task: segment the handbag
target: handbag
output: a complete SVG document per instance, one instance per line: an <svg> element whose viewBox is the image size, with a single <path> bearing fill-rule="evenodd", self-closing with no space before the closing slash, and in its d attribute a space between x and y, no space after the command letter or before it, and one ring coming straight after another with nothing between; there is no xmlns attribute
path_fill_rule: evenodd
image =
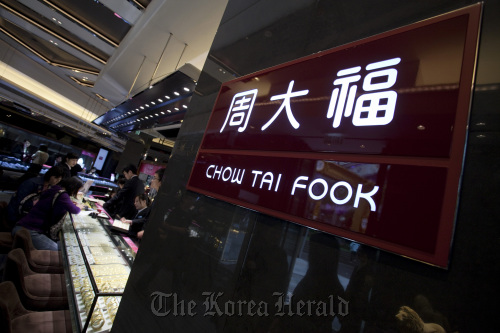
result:
<svg viewBox="0 0 500 333"><path fill-rule="evenodd" d="M61 230L64 223L67 212L66 212L61 219L51 226L48 232L47 231L47 236L51 239L55 241L59 241L59 231ZM67 192L64 190L59 190L55 195L52 201L52 205L50 213L50 220L52 220L53 216L53 212L54 206L57 200L62 193Z"/></svg>

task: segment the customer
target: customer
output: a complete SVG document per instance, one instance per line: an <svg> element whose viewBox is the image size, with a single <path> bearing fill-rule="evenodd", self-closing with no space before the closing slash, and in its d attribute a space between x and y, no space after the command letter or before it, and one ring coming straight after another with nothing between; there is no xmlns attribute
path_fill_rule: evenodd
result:
<svg viewBox="0 0 500 333"><path fill-rule="evenodd" d="M82 205L73 203L70 197L76 197L79 190L83 185L82 181L77 177L72 177L62 180L61 183L53 186L42 193L40 199L27 215L19 220L12 232L13 236L22 227L28 229L31 235L32 241L35 248L41 250L58 250L58 244L53 238L54 230L50 230L54 225L58 225L67 212L73 214L77 214L81 211ZM57 199L53 202L56 195L58 195ZM50 238L46 235L52 235Z"/></svg>
<svg viewBox="0 0 500 333"><path fill-rule="evenodd" d="M122 172L127 181L121 190L112 198L105 203L103 207L108 213L108 214L117 218L122 218L131 219L136 213L134 206L135 197L140 194L144 193L144 183L137 177L137 168L132 164L130 164L124 168ZM115 211L113 211L113 207L117 207Z"/></svg>
<svg viewBox="0 0 500 333"><path fill-rule="evenodd" d="M35 164L42 165L46 163L49 157L48 151L48 147L46 145L42 144L41 144L37 152L33 155L32 156L32 164Z"/></svg>
<svg viewBox="0 0 500 333"><path fill-rule="evenodd" d="M60 164L61 165L64 167L64 172L63 179L68 178L72 176L71 171L72 168L76 165L78 160L78 156L73 153L68 153L65 158L65 161Z"/></svg>
<svg viewBox="0 0 500 333"><path fill-rule="evenodd" d="M150 205L150 201L148 197L145 193L143 193L135 197L134 205L137 211L134 217L130 219L121 218L121 221L125 223L130 224L129 234L137 237L139 232L143 230L146 223L147 223L150 213L151 208Z"/></svg>
<svg viewBox="0 0 500 333"><path fill-rule="evenodd" d="M20 216L20 202L29 195L35 193L39 193L59 183L62 179L64 171L63 167L59 166L56 166L49 169L45 174L38 177L31 178L21 183L16 192L10 199L7 210L7 221L12 225L19 220L23 216ZM23 209L27 210L31 207L26 207Z"/></svg>

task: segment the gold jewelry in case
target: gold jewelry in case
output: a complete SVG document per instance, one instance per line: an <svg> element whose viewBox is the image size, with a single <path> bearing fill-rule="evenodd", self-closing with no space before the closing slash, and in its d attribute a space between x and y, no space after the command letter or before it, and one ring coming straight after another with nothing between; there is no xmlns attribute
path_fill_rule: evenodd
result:
<svg viewBox="0 0 500 333"><path fill-rule="evenodd" d="M110 318L112 322L114 322L114 318L115 319L118 308L117 307L115 308L108 309L108 313Z"/></svg>
<svg viewBox="0 0 500 333"><path fill-rule="evenodd" d="M90 324L92 328L97 329L101 328L104 324L104 318L102 313L101 310L96 308L93 313L90 322Z"/></svg>

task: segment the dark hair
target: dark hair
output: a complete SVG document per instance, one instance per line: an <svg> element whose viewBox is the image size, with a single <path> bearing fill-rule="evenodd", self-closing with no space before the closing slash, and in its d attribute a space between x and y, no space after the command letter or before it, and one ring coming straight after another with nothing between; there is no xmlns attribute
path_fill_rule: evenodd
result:
<svg viewBox="0 0 500 333"><path fill-rule="evenodd" d="M64 170L62 166L59 165L51 167L45 174L44 177L44 181L49 181L51 177L59 178L60 177L62 178L64 174Z"/></svg>
<svg viewBox="0 0 500 333"><path fill-rule="evenodd" d="M62 180L59 184L59 186L63 187L70 196L76 196L79 190L83 185L83 184L82 180L78 177L74 176Z"/></svg>
<svg viewBox="0 0 500 333"><path fill-rule="evenodd" d="M141 193L143 194L138 194L136 197L140 199L138 200L145 201L147 206L151 205L150 204L150 200L147 194L145 193Z"/></svg>
<svg viewBox="0 0 500 333"><path fill-rule="evenodd" d="M69 152L71 153L67 153L66 158L65 156L66 161L73 159L77 159L79 158L76 154Z"/></svg>
<svg viewBox="0 0 500 333"><path fill-rule="evenodd" d="M132 171L133 174L137 174L137 168L136 166L132 164L129 164L123 168L122 172L124 172L129 173L127 172Z"/></svg>
<svg viewBox="0 0 500 333"><path fill-rule="evenodd" d="M41 144L39 148L40 151L44 152L48 152L48 147L46 145L42 144Z"/></svg>
<svg viewBox="0 0 500 333"><path fill-rule="evenodd" d="M163 168L159 169L154 173L157 174L160 182L162 181L164 175L165 169L166 168Z"/></svg>

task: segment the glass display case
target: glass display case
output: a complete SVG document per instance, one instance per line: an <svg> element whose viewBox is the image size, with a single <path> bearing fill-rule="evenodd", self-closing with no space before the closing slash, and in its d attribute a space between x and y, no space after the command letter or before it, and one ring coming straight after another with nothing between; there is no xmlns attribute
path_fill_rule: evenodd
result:
<svg viewBox="0 0 500 333"><path fill-rule="evenodd" d="M92 180L93 182L93 186L97 187L101 187L114 188L118 187L117 184L111 181L107 178L96 176L89 175L84 173L78 173L78 175L83 181Z"/></svg>
<svg viewBox="0 0 500 333"><path fill-rule="evenodd" d="M65 268L66 285L68 289L68 296L72 318L73 332L107 332L111 329L131 268L132 263L136 254L123 237L108 230L109 223L107 219L91 217L84 211L77 215L66 215L61 238L62 252Z"/></svg>

